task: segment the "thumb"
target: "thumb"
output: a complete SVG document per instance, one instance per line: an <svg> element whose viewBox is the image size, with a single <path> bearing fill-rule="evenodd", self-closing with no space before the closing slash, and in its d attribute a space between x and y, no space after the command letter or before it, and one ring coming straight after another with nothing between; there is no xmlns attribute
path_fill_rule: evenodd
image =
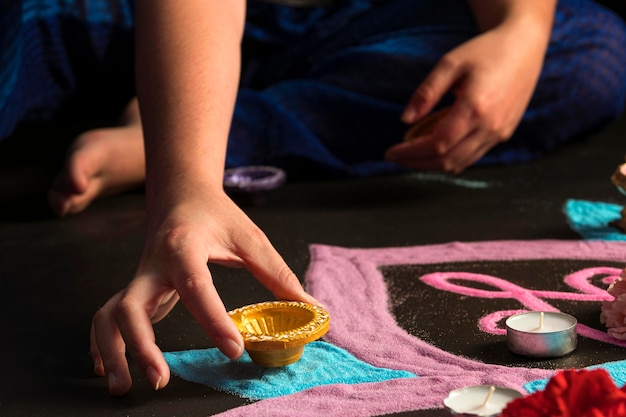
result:
<svg viewBox="0 0 626 417"><path fill-rule="evenodd" d="M244 348L243 339L236 326L229 316L215 286L209 269L206 264L200 261L196 264L189 263L183 264L175 279L175 287L184 305L219 349L227 356L232 359L237 359L242 355Z"/></svg>
<svg viewBox="0 0 626 417"><path fill-rule="evenodd" d="M277 299L295 301L301 301L316 305L321 305L321 303L305 291L300 281L278 252L265 236L260 243L253 244L248 239L246 246L240 249L247 255L242 257L246 267L257 279L260 283L268 289Z"/></svg>

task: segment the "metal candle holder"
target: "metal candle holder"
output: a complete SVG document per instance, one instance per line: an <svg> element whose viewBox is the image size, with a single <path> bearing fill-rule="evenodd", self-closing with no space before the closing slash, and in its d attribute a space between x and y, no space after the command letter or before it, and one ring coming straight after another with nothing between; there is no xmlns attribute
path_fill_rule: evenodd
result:
<svg viewBox="0 0 626 417"><path fill-rule="evenodd" d="M573 351L577 344L577 320L571 315L559 312L527 312L511 316L506 320L507 338L507 344L510 351L521 356L536 357L561 357Z"/></svg>

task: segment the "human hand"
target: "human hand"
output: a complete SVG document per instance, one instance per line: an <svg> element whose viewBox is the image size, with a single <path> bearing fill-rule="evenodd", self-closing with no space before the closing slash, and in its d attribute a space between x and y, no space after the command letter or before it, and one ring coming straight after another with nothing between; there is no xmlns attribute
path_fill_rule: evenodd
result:
<svg viewBox="0 0 626 417"><path fill-rule="evenodd" d="M221 191L195 191L176 204L164 204L149 215L147 237L135 276L129 285L110 299L94 316L91 331L91 351L96 375L107 376L110 394L122 395L130 389L132 382L125 353L129 353L137 366L155 389L161 389L168 383L170 376L169 369L156 342L152 324L164 318L180 298L183 303L217 347L228 357L234 359L240 357L244 350L242 337L227 312L213 282L207 262L234 267L245 267L279 299L304 301L314 304L320 304L304 291L300 283L262 231Z"/></svg>
<svg viewBox="0 0 626 417"><path fill-rule="evenodd" d="M538 36L534 37L526 26L509 24L500 26L483 33L452 50L443 57L415 92L402 115L403 121L410 124L415 123L430 112L446 93L451 92L455 95L455 101L430 134L394 145L387 150L385 158L410 169L444 171L458 173L475 162L494 146L510 138L522 117L536 85L541 69L545 52L544 37Z"/></svg>

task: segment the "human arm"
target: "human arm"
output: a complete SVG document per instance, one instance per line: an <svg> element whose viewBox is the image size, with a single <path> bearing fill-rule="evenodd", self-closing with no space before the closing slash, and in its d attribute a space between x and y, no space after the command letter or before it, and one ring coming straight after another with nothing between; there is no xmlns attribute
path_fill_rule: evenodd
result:
<svg viewBox="0 0 626 417"><path fill-rule="evenodd" d="M403 121L409 124L414 123L431 111L447 92L453 92L455 100L450 110L431 134L412 141L397 144L387 150L385 158L408 168L420 170L438 170L459 172L475 162L494 146L506 140L511 136L522 118L537 83L550 37L557 0L468 0L480 32L478 35L445 54L415 92L407 105L402 117Z"/></svg>
<svg viewBox="0 0 626 417"><path fill-rule="evenodd" d="M94 316L91 339L91 350L96 373L107 376L110 392L115 395L126 393L132 384L125 353L129 353L139 369L157 390L169 382L169 369L156 343L152 323L162 319L180 299L216 345L230 358L237 358L243 353L243 342L213 284L207 262L246 268L278 298L314 302L263 233L224 193L222 182L227 139L238 86L240 59L240 44L245 18L245 1L165 0L138 0L136 4L137 59L137 84L145 139L147 220L145 243L134 278L128 286L110 299Z"/></svg>

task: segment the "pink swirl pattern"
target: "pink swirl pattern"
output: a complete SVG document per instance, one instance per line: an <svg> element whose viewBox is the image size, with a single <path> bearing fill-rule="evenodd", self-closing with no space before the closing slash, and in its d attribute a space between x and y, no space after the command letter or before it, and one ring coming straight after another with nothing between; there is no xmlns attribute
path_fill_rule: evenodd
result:
<svg viewBox="0 0 626 417"><path fill-rule="evenodd" d="M507 330L499 325L502 320L513 314L525 311L547 311L558 312L558 310L543 299L556 299L598 303L614 299L604 288L600 288L590 283L591 279L597 276L606 275L601 281L608 285L619 279L620 269L608 267L598 267L584 269L565 276L563 280L568 286L579 292L567 292L534 290L525 288L500 278L481 274L458 272L435 273L424 275L420 279L427 284L437 289L471 297L492 299L497 298L508 298L516 300L525 306L528 310L514 310L496 311L485 316L478 323L480 329L490 334L505 335ZM612 337L606 332L578 323L577 328L578 334L589 338L616 345L626 347L626 341L621 341ZM452 282L452 280L485 284L499 290L485 290L462 285Z"/></svg>

